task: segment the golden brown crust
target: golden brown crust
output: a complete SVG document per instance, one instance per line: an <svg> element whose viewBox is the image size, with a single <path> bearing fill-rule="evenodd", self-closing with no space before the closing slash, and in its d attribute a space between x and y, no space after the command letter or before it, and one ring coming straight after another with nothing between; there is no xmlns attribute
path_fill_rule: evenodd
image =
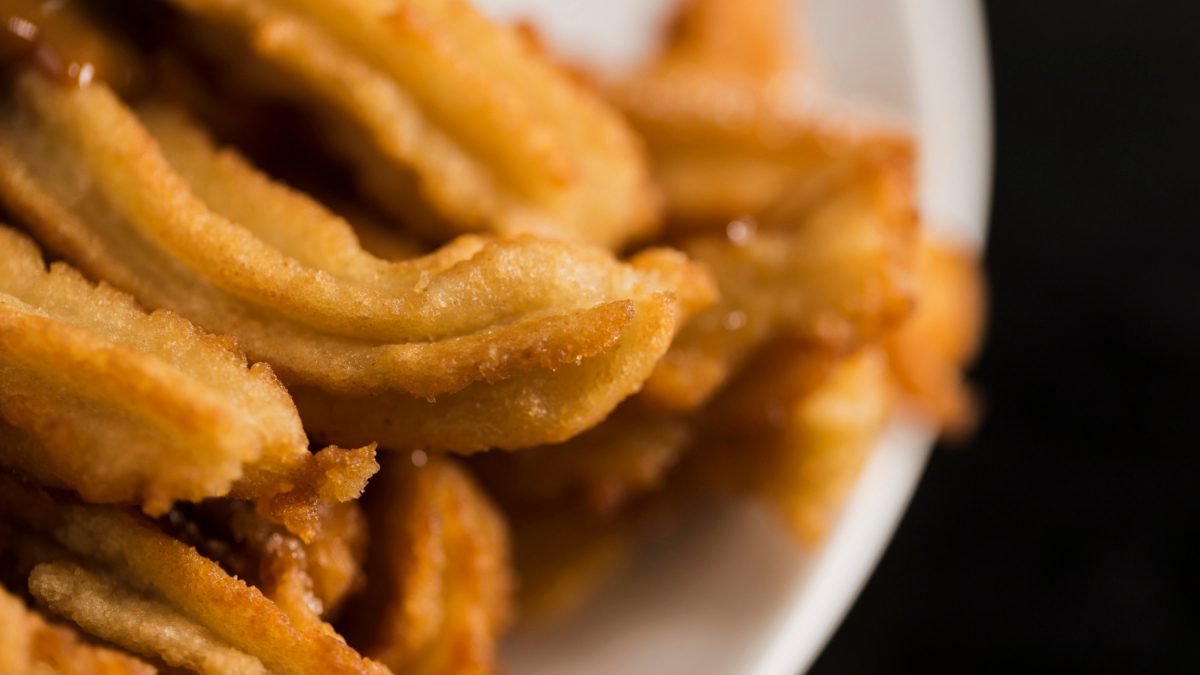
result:
<svg viewBox="0 0 1200 675"><path fill-rule="evenodd" d="M177 500L193 501L230 494L262 502L263 511L309 539L320 529L317 512L356 497L375 468L373 446L352 451L331 448L312 456L293 402L265 364L249 365L230 339L205 334L171 312L144 313L128 296L105 285L94 286L61 262L46 269L33 242L12 230L0 226L0 335L4 337L0 353L0 430L0 463L20 470L47 485L75 490L90 502L140 504L148 513L162 514Z"/></svg>
<svg viewBox="0 0 1200 675"><path fill-rule="evenodd" d="M844 353L876 340L908 317L915 293L915 251L919 234L911 200L911 186L902 175L868 168L846 173L823 186L819 193L781 205L763 219L740 219L730 224L723 235L697 235L682 240L681 247L712 270L722 295L717 304L687 324L647 383L642 399L664 410L685 412L699 408L764 345L778 338Z"/></svg>
<svg viewBox="0 0 1200 675"><path fill-rule="evenodd" d="M715 410L729 410L705 426L699 445L685 461L684 474L704 485L736 490L763 498L780 513L801 541L812 546L822 542L894 408L895 396L882 349L871 346L852 356L832 359L826 354L801 350L760 361L721 397L733 403L727 406L714 402ZM743 392L754 392L754 398L739 397Z"/></svg>
<svg viewBox="0 0 1200 675"><path fill-rule="evenodd" d="M334 618L349 595L361 589L366 580L363 572L368 536L366 517L357 501L332 504L323 511L319 535L306 541L258 513L253 503L234 500L211 500L201 504L179 506L157 523L163 530L219 564L231 575L244 579L285 610L294 622L313 624Z"/></svg>
<svg viewBox="0 0 1200 675"><path fill-rule="evenodd" d="M0 228L0 331L4 336L0 366L5 382L0 399L1 424L13 430L3 436L3 460L50 484L73 487L90 500L143 503L150 512L163 512L175 499L198 499L226 494L250 464L260 472L288 472L308 455L307 442L292 402L266 365L249 366L229 340L201 333L186 321L165 311L147 315L127 296L105 285L94 286L60 262L46 269L34 244L8 228Z"/></svg>
<svg viewBox="0 0 1200 675"><path fill-rule="evenodd" d="M394 456L366 497L373 532L368 572L372 585L370 595L346 614L355 617L352 637L364 646L364 651L399 672L418 674L453 673L495 673L497 639L511 618L511 590L507 527L499 513L466 472L449 459L431 456L423 466L415 466L406 455Z"/></svg>
<svg viewBox="0 0 1200 675"><path fill-rule="evenodd" d="M247 52L226 65L232 76L250 80L248 88L276 92L315 112L325 121L333 149L354 162L362 186L379 204L411 220L436 220L429 225L443 231L488 231L503 234L529 233L616 248L634 238L645 238L655 225L657 204L639 144L617 113L557 69L514 30L493 24L462 0L405 0L382 6L361 0L310 2L306 0L173 0L186 13L218 24ZM259 68L245 68L246 61L257 61ZM228 59L228 54L212 54L218 61Z"/></svg>
<svg viewBox="0 0 1200 675"><path fill-rule="evenodd" d="M676 328L676 301L668 295L640 304L617 344L599 357L561 366L557 371L538 369L523 372L494 384L479 382L461 391L429 401L404 394L385 394L371 398L347 398L304 387L292 388L293 397L315 440L349 445L366 438L377 439L382 447L393 450L434 449L470 453L492 448L517 449L545 443L561 442L599 423L622 400L639 390L660 356L666 352Z"/></svg>
<svg viewBox="0 0 1200 675"><path fill-rule="evenodd" d="M73 558L71 562L92 575L104 574L108 577L82 578L80 588L92 589L96 603L85 606L62 605L83 617L110 610L120 612L123 603L146 602L157 617L195 627L230 649L256 659L270 672L288 673L386 675L385 667L361 657L334 633L321 626L294 624L287 613L256 588L228 575L218 565L162 531L146 518L115 507L84 505L51 495L8 474L0 474L0 519L8 525L51 540ZM142 648L162 655L163 648L139 640L136 625L133 632L119 639L131 649ZM57 567L47 581L47 594L75 574L73 567ZM164 646L180 638L159 634Z"/></svg>
<svg viewBox="0 0 1200 675"><path fill-rule="evenodd" d="M260 484L247 479L235 486L230 496L236 499L248 499L256 502L258 513L310 543L323 538L323 530L340 506L357 500L365 488L369 479L379 470L376 460L374 444L350 451L332 445L310 455L290 474L266 477Z"/></svg>
<svg viewBox="0 0 1200 675"><path fill-rule="evenodd" d="M492 25L459 0L165 0L165 72L186 77L133 103L102 82L67 88L17 64L0 103L0 202L56 255L134 295L91 284L59 262L48 271L29 241L0 228L0 462L23 471L0 474L0 580L28 589L41 608L169 672L260 674L494 673L499 642L517 607L534 623L564 616L605 585L645 534L698 497L724 491L764 500L808 546L825 537L895 406L906 397L954 433L968 426L974 410L959 370L977 346L982 301L976 261L922 239L914 206L914 142L906 132L827 105L820 87L794 88L800 66L781 36L786 6L779 0L692 0L657 61L605 91L625 111L651 152L654 187L636 138L579 80L555 69L530 37ZM656 226L659 187L667 202L669 248L645 249L624 263L606 249L647 245ZM152 521L130 509L90 505L48 488L77 489L87 499L136 503L163 517ZM271 153L284 137L329 171ZM310 452L297 412L315 439L363 447ZM26 657L0 634L0 672ZM278 172L273 178L213 138L231 141ZM374 219L388 210L407 216L399 237ZM172 312L233 337L208 336ZM394 451L376 471L376 444ZM188 113L213 122L211 137ZM0 592L0 631L9 618Z"/></svg>
<svg viewBox="0 0 1200 675"><path fill-rule="evenodd" d="M428 256L399 263L377 260L361 250L346 224L303 196L264 179L234 154L221 153L177 115L149 109L145 115L164 142L161 146L131 112L101 87L67 93L29 74L18 83L19 110L8 110L0 135L0 194L47 244L95 275L129 290L148 306L169 307L211 329L233 333L251 356L268 360L289 384L315 386L342 396L377 395L374 401L402 398L403 391L429 398L449 394L478 402L490 397L493 415L506 407L497 395L472 395L471 383L518 377L527 397L574 395L579 384L562 365L578 363L620 379L589 399L594 406L551 430L536 424L490 436L483 424L473 444L510 446L559 440L592 424L639 387L670 338L679 319L711 302L710 278L677 253L650 250L624 265L606 252L566 243L465 237ZM422 416L443 415L434 425L448 426L455 408L431 404L420 408ZM436 433L416 441L431 446L443 442ZM169 158L177 160L193 183L177 173ZM386 408L369 424L385 427ZM233 189L246 193L240 198L217 196ZM394 448L397 438L381 434L379 440ZM80 183L52 179L63 174L75 176ZM403 339L391 342L377 338L384 334ZM282 228L276 216L294 225Z"/></svg>
<svg viewBox="0 0 1200 675"><path fill-rule="evenodd" d="M26 608L21 601L0 587L0 671L8 675L155 675L155 668L139 660L112 650L82 642L74 631L66 628L47 624L40 616Z"/></svg>
<svg viewBox="0 0 1200 675"><path fill-rule="evenodd" d="M258 659L225 644L209 630L182 616L167 604L137 592L103 572L91 572L67 560L38 564L31 573L29 583L31 592L46 609L73 622L91 634L113 644L117 644L148 658L159 658L169 666L180 667L206 675L266 675L267 671Z"/></svg>

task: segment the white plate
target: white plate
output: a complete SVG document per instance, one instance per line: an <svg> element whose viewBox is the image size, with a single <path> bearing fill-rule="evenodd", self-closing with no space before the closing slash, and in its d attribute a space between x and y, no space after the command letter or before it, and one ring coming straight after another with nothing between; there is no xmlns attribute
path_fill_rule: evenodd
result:
<svg viewBox="0 0 1200 675"><path fill-rule="evenodd" d="M929 454L933 435L919 420L901 416L880 441L827 543L818 551L801 552L773 518L754 506L735 505L696 515L677 534L644 550L625 577L566 625L532 636L517 636L504 647L504 659L512 675L662 675L794 675L807 669L835 630L883 552L919 480ZM991 122L986 40L977 0L809 0L809 21L822 74L834 90L847 97L886 106L910 118L921 140L920 201L926 221L940 234L979 247L984 239L991 180ZM474 0L487 11L502 19L533 19L551 45L568 57L610 70L626 69L653 49L674 0Z"/></svg>

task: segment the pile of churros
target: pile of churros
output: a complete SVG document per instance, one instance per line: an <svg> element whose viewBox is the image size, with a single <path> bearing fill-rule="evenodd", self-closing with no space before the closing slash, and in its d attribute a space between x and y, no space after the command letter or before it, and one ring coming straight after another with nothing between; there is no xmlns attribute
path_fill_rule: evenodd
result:
<svg viewBox="0 0 1200 675"><path fill-rule="evenodd" d="M915 143L907 131L830 98L797 47L784 40L779 0L694 0L684 5L654 59L617 79L558 64L527 27L496 25L463 0L5 0L0 5L0 655L4 675L184 672L219 674L483 674L497 672L496 645L516 623L554 620L581 606L650 532L703 500L732 495L763 499L806 546L819 545L883 427L901 405L921 411L951 435L970 431L976 408L961 373L980 340L983 297L978 260L952 244L926 238L914 200Z"/></svg>

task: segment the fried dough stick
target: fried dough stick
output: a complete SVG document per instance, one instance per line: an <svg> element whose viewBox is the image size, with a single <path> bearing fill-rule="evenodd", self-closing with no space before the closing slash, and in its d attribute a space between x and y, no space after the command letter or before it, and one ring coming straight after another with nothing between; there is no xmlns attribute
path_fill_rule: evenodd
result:
<svg viewBox="0 0 1200 675"><path fill-rule="evenodd" d="M982 276L975 257L950 243L922 239L917 255L918 293L914 313L864 348L874 354L845 358L827 348L786 342L772 345L754 357L750 367L694 415L656 415L646 411L640 396L630 400L601 425L563 444L535 448L515 455L481 455L476 467L484 481L506 501L543 503L580 494L594 511L610 514L631 497L660 487L680 457L687 473L711 455L725 458L712 464L711 479L731 471L750 490L770 490L807 543L820 542L831 515L860 469L880 421L898 400L913 404L939 426L943 436L952 440L969 431L976 418L974 397L963 381L962 369L977 350L982 330L984 296ZM831 416L838 410L857 411L862 433L850 433L850 424ZM880 381L879 352L886 354L885 383ZM851 402L858 395L862 406L839 408L837 401ZM790 489L778 475L794 475L797 484ZM681 446L670 442L669 429L678 429ZM688 457L693 450L703 457L697 461ZM727 447L722 452L711 449L713 443Z"/></svg>
<svg viewBox="0 0 1200 675"><path fill-rule="evenodd" d="M722 294L719 303L688 322L647 383L643 398L652 405L671 411L693 411L705 402L765 344L779 338L845 353L878 338L909 316L915 292L915 254L919 233L911 199L911 186L903 175L868 167L846 174L825 188L824 195L781 207L762 220L744 219L732 222L724 235L697 235L683 240L682 249L711 268Z"/></svg>
<svg viewBox="0 0 1200 675"><path fill-rule="evenodd" d="M952 439L966 433L974 426L977 415L974 397L963 381L963 369L975 356L982 337L985 312L985 285L977 256L953 244L927 239L923 240L917 258L919 297L913 316L885 340L891 371L906 396L940 425L943 434Z"/></svg>
<svg viewBox="0 0 1200 675"><path fill-rule="evenodd" d="M104 648L81 642L73 630L47 624L41 617L26 608L21 601L0 587L0 672L11 675L155 675L155 668L132 657Z"/></svg>
<svg viewBox="0 0 1200 675"><path fill-rule="evenodd" d="M698 436L702 442L685 458L682 468L683 480L698 480L700 484L759 496L781 514L800 541L813 546L822 542L845 497L857 479L882 430L894 411L897 398L883 350L875 345L843 359L810 350L788 348L764 358L713 402L714 418Z"/></svg>
<svg viewBox="0 0 1200 675"><path fill-rule="evenodd" d="M626 300L654 282L597 250L529 241L497 242L471 237L429 256L399 263L384 262L362 252L348 225L305 197L270 181L231 152L219 152L203 134L178 113L151 106L141 120L101 85L78 90L64 89L31 72L19 80L4 119L4 141L13 156L10 182L31 181L66 212L74 211L97 243L138 245L187 268L221 291L272 310L303 325L336 335L401 343L439 340L468 335L502 324L582 310L602 303ZM431 395L454 389L446 385L417 391ZM69 224L58 226L57 239L73 234ZM46 181L49 172L62 172L67 180Z"/></svg>
<svg viewBox="0 0 1200 675"><path fill-rule="evenodd" d="M512 584L510 577L507 527L503 518L466 472L448 458L430 457L425 465L417 467L406 456L392 456L364 498L372 530L367 572L370 583L368 594L346 612L352 626L346 628L353 644L362 644L363 651L399 672L414 675L447 673L480 675L495 672L495 651L499 634L509 624Z"/></svg>
<svg viewBox="0 0 1200 675"><path fill-rule="evenodd" d="M205 334L170 312L144 313L129 296L103 284L96 287L62 262L46 267L34 243L11 229L0 227L0 430L0 463L18 468L47 485L75 489L88 501L138 503L151 513L162 513L176 500L197 500L235 492L259 500L282 520L293 521L324 498L336 502L356 497L362 486L337 486L337 480L362 483L372 470L372 452L328 449L313 458L293 402L266 364L249 364L230 339ZM335 456L355 466L347 471L329 463ZM329 472L313 476L317 464Z"/></svg>
<svg viewBox="0 0 1200 675"><path fill-rule="evenodd" d="M485 486L509 509L521 513L543 508L553 511L569 504L571 511L585 506L597 523L622 518L630 507L636 508L644 496L677 492L672 475L682 462L686 469L688 453L711 443L711 436L724 434L728 428L771 428L763 411L780 401L797 400L825 380L836 357L832 352L784 342L763 347L748 367L753 372L777 369L789 375L772 379L739 373L730 386L697 411L668 413L657 410L642 396L631 398L599 426L563 443L532 448L519 453L487 453L471 458L471 465ZM526 513L516 520L537 522ZM755 386L740 384L748 376ZM582 511L571 518L585 516Z"/></svg>
<svg viewBox="0 0 1200 675"><path fill-rule="evenodd" d="M483 481L498 494L512 525L522 622L554 622L574 612L620 570L646 529L666 514L661 512L715 492L732 492L761 498L777 511L804 544L819 544L893 409L893 388L881 348L877 344L849 357L785 342L769 346L705 408L693 415L654 415L631 402L599 427L566 443L511 455L485 456L471 460ZM675 426L683 431L680 445L665 442L664 430ZM597 501L597 495L606 495L616 501Z"/></svg>
<svg viewBox="0 0 1200 675"><path fill-rule="evenodd" d="M846 352L877 337L907 316L912 299L912 253L917 233L912 197L912 142L905 134L888 132L884 142L847 135L839 115L798 110L782 93L796 64L783 42L783 6L774 0L698 0L688 4L661 59L612 92L650 143L657 176L665 188L679 246L712 268L721 292L721 302L687 324L648 382L642 399L652 407L683 414L700 408L765 344L780 337ZM696 229L725 229L698 235Z"/></svg>
<svg viewBox="0 0 1200 675"><path fill-rule="evenodd" d="M100 637L135 652L156 656L170 664L209 673L251 673L387 675L388 669L362 657L325 625L297 625L280 606L178 540L166 534L145 517L115 507L83 505L43 491L6 473L0 476L0 519L27 538L40 539L45 556L31 573L30 590L39 601Z"/></svg>
<svg viewBox="0 0 1200 675"><path fill-rule="evenodd" d="M213 35L202 35L194 41L236 77L247 79L245 89L270 91L294 101L325 121L332 148L355 164L363 190L386 209L444 232L484 231L508 235L522 233L617 248L635 238L646 240L657 223L657 203L640 145L616 111L558 69L515 30L493 24L463 0L402 0L385 4L361 0L169 0L186 13L220 26L222 51L212 50ZM230 44L240 44L246 53L229 53Z"/></svg>
<svg viewBox="0 0 1200 675"><path fill-rule="evenodd" d="M601 425L562 444L538 447L511 457L485 456L479 460L486 483L499 494L529 501L578 495L601 512L614 512L629 497L657 489L665 475L688 450L688 439L705 434L703 421L727 405L712 402L722 389L774 342L790 343L791 349L831 355L845 354L888 338L908 318L916 293L916 253L919 235L906 176L867 165L814 187L802 198L780 206L762 220L742 219L731 224L723 236L697 234L682 240L682 248L711 268L722 293L718 303L686 324L640 394L630 399ZM919 335L907 342L914 359L928 354ZM942 374L957 377L956 365Z"/></svg>
<svg viewBox="0 0 1200 675"><path fill-rule="evenodd" d="M640 347L620 341L602 358L585 359L581 363L561 365L556 371L536 369L490 385L481 381L461 391L426 401L402 394L384 394L371 398L341 397L308 387L295 387L291 390L305 423L319 442L348 443L371 437L390 449L436 449L467 453L494 448L513 450L545 443L562 442L602 421L620 400L637 391L652 372L659 356L668 349L676 327L668 298L661 299L662 307L636 313L627 331L651 343Z"/></svg>
<svg viewBox="0 0 1200 675"><path fill-rule="evenodd" d="M658 428L673 425L703 436L703 419L719 412L710 400L772 341L785 341L823 353L845 354L884 338L907 318L915 296L915 251L919 234L912 201L910 156L897 155L891 164L852 154L821 156L808 168L798 168L749 214L732 205L713 216L726 228L721 234L682 233L677 241L691 256L710 265L722 293L718 304L685 326L641 394L624 405L637 415L616 414L596 428L568 442L509 457L482 457L483 471L509 476L525 489L515 489L530 500L579 492L594 506L608 511L619 506L623 496L654 488L687 447L663 443ZM780 38L782 6L772 0L737 1L703 0L692 3L676 28L675 36L654 72L693 74L723 85L750 84L764 91L793 67ZM710 152L714 138L697 135L676 139L698 153ZM717 154L713 160L740 169L732 157ZM508 495L500 479L495 481L498 492Z"/></svg>
<svg viewBox="0 0 1200 675"><path fill-rule="evenodd" d="M344 396L373 395L446 427L449 418L474 412L488 397L503 407L504 397L469 392L471 382L509 380L511 387L547 399L546 408L579 406L585 397L588 408L555 430L570 435L595 422L641 385L668 343L681 316L711 301L712 291L705 273L678 253L662 250L645 251L627 266L601 251L564 243L465 237L430 255L401 263L385 262L362 252L348 225L302 195L270 182L230 152L219 152L178 114L151 108L144 115L161 142L102 85L69 92L28 72L16 85L13 102L0 116L0 198L49 246L91 274L130 291L147 306L171 308L208 329L234 334L251 357L269 361L288 384L309 385ZM545 442L537 428L519 421L472 439L467 450ZM553 369L574 362L613 378L591 395L591 383ZM462 448L462 441L434 433L414 439L379 437L387 445L409 444ZM406 396L436 397L463 391L460 397L428 404ZM386 405L368 423L382 424L390 412Z"/></svg>
<svg viewBox="0 0 1200 675"><path fill-rule="evenodd" d="M903 129L832 100L812 82L801 83L798 66L784 43L783 8L777 0L698 0L687 5L662 56L631 78L610 88L609 97L624 111L648 145L654 177L665 193L669 228L679 231L712 229L744 215L760 216L800 185L846 165L874 164L912 174L915 152L913 141Z"/></svg>
<svg viewBox="0 0 1200 675"><path fill-rule="evenodd" d="M537 450L518 476L530 481L531 488L522 493L499 489L505 504L512 507L519 568L532 567L531 577L547 576L521 592L535 606L571 606L574 595L585 596L622 549L635 541L624 520L656 498L685 503L715 491L758 496L779 513L801 542L813 546L823 541L845 497L856 480L899 398L883 347L874 343L848 356L793 343L781 342L768 346L702 410L693 416L616 418L566 444ZM657 426L672 421L687 429L683 447L674 447L670 463L650 464ZM588 454L594 449L578 444L589 436L624 439L611 447L606 466ZM607 479L607 487L626 499L611 506L588 498L590 486ZM529 517L529 513L559 510L564 503L571 505L559 517ZM525 458L518 455L486 461L515 463ZM548 469L537 483L532 474L544 466ZM647 472L640 475L630 472L639 466ZM584 503L574 491L582 487Z"/></svg>
<svg viewBox="0 0 1200 675"><path fill-rule="evenodd" d="M519 491L527 500L578 492L601 512L616 509L625 497L654 489L687 448L687 439L703 430L703 419L721 411L712 398L769 344L781 341L819 353L845 354L886 338L906 321L915 297L917 229L905 177L868 167L823 186L823 192L774 211L768 219L735 221L724 236L692 235L681 244L691 256L708 264L719 284L722 297L715 306L689 321L641 392L596 428L562 444L536 448L512 457L482 457L483 469L508 478L491 481L500 495ZM915 358L927 353L920 336L906 341ZM943 375L957 376L956 366L949 366Z"/></svg>

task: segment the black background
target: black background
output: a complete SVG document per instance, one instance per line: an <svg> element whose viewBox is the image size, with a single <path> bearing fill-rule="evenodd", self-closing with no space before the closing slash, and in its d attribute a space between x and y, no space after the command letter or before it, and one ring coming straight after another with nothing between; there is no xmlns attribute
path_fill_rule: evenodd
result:
<svg viewBox="0 0 1200 675"><path fill-rule="evenodd" d="M988 417L974 440L963 448L939 448L889 551L862 596L812 672L818 675L855 673L1035 671L1114 673L1200 672L1200 554L1200 495L1200 169L1200 2L1115 0L991 0L987 5L996 101L997 175L987 262L992 285L992 326L975 378L988 398Z"/></svg>

